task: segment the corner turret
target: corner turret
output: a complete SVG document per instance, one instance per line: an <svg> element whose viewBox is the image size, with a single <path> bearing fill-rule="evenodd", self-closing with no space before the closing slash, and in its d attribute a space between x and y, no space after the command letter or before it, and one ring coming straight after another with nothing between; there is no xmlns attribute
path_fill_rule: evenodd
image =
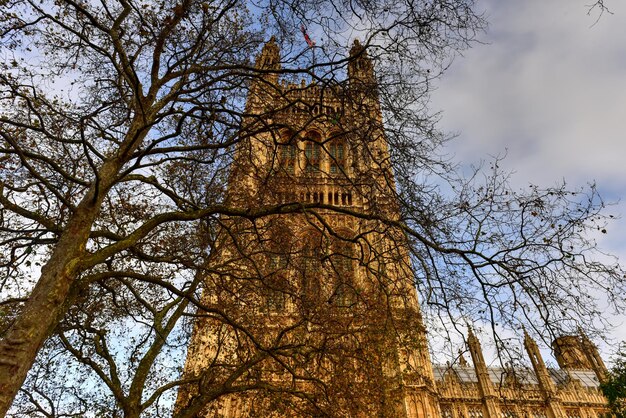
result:
<svg viewBox="0 0 626 418"><path fill-rule="evenodd" d="M280 48L273 35L268 42L266 42L261 51L257 56L250 86L250 91L248 95L246 107L248 113L263 114L274 100L280 91L279 78L281 69Z"/></svg>
<svg viewBox="0 0 626 418"><path fill-rule="evenodd" d="M372 61L369 57L366 48L357 40L355 40L350 51L350 60L348 64L348 75L351 85L368 85L372 86L376 84L374 73L374 67Z"/></svg>
<svg viewBox="0 0 626 418"><path fill-rule="evenodd" d="M559 365L562 369L569 370L593 370L597 376L598 380L602 382L606 379L607 369L603 361L600 356L597 348L581 330L578 335L568 335L559 337L554 340L552 344L553 351Z"/></svg>
<svg viewBox="0 0 626 418"><path fill-rule="evenodd" d="M254 63L254 68L261 71L261 76L264 80L273 84L278 84L278 78L281 69L280 60L280 48L276 42L276 38L272 36L265 44L259 55L257 55L255 65Z"/></svg>
<svg viewBox="0 0 626 418"><path fill-rule="evenodd" d="M272 36L268 42L264 45L262 50L260 54L256 58L255 68L261 70L272 71L268 75L277 79L278 79L278 74L281 69L280 58L280 49L278 45L274 36Z"/></svg>

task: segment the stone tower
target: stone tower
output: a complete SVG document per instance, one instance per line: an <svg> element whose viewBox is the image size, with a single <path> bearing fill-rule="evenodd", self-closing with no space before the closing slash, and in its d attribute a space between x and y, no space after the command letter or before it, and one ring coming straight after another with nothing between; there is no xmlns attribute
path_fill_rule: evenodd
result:
<svg viewBox="0 0 626 418"><path fill-rule="evenodd" d="M432 365L427 348L427 339L418 303L405 233L401 225L388 144L384 132L373 64L365 48L355 41L347 61L347 80L323 85L282 80L279 45L271 38L257 58L224 200L230 212L219 219L219 227L209 230L213 243L204 276L204 291L197 315L176 407L186 417L264 418L321 417L432 418L598 418L607 412L606 401L598 389L607 372L596 348L584 335L559 337L553 344L560 369L546 367L536 342L525 332L524 345L530 361L526 368L492 367L484 358L479 340L470 328L467 339L472 366L461 356L458 364Z"/></svg>
<svg viewBox="0 0 626 418"><path fill-rule="evenodd" d="M228 204L243 213L265 209L273 214L256 219L239 216L223 217L216 237L203 298L204 309L199 309L184 373L195 381L180 391L176 408L184 408L211 387L227 388L226 393L194 416L208 417L297 417L322 416L434 418L439 415L432 368L416 295L404 233L395 224L399 216L387 142L384 135L373 65L364 48L356 41L350 52L347 81L321 86L314 83L291 83L280 80L280 50L273 38L264 47L254 66L260 75L251 82L243 125L235 152L226 198Z"/></svg>

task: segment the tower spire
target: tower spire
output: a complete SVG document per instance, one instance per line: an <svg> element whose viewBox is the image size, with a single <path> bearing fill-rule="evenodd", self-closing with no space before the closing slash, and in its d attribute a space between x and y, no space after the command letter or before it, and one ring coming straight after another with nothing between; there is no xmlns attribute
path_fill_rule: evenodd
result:
<svg viewBox="0 0 626 418"><path fill-rule="evenodd" d="M542 357L537 344L524 327L524 346L530 358L532 366L547 405L555 418L560 418L565 417L565 413L558 395L557 388L551 377Z"/></svg>
<svg viewBox="0 0 626 418"><path fill-rule="evenodd" d="M478 339L474 334L472 327L468 325L468 335L467 342L474 366L479 388L481 393L483 402L487 410L487 414L489 418L496 418L500 417L500 411L496 404L496 395L493 383L490 381L489 373L482 351L481 345Z"/></svg>

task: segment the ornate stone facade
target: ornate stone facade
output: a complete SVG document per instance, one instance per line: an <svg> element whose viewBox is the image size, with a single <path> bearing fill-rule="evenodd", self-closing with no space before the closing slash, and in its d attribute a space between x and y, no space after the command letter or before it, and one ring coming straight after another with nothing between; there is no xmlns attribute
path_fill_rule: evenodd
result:
<svg viewBox="0 0 626 418"><path fill-rule="evenodd" d="M601 359L597 366L577 368L579 366L592 366L587 358L599 358L597 350L585 337L574 336L560 337L557 341L566 341L569 350L580 355L579 363L564 361L564 356L556 356L561 369L548 369L545 365L536 343L526 334L524 344L532 365L532 370L508 370L501 368L487 367L477 338L470 332L468 339L468 346L473 362L473 368L465 363L457 366L435 366L436 384L441 416L445 418L492 418L496 417L507 418L521 417L538 418L596 418L607 412L606 400L598 390L599 382L606 371Z"/></svg>
<svg viewBox="0 0 626 418"><path fill-rule="evenodd" d="M196 320L185 369L185 377L197 377L197 382L180 390L177 408L184 408L210 384L228 392L196 415L204 417L297 417L316 416L436 418L508 418L528 416L535 418L595 418L606 402L596 389L604 368L591 343L573 336L558 340L557 356L564 369L556 371L546 369L535 343L527 336L526 345L535 372L513 373L487 367L477 339L472 333L467 337L474 367L462 362L457 366L433 366L428 353L426 332L421 320L404 232L394 222L399 216L387 141L384 134L372 63L358 42L351 50L346 82L323 86L287 83L280 79L280 50L272 38L255 62L262 76L252 81L227 192L227 203L243 211L281 205L283 211L252 221L240 216L223 218L217 234L203 298L206 312Z"/></svg>

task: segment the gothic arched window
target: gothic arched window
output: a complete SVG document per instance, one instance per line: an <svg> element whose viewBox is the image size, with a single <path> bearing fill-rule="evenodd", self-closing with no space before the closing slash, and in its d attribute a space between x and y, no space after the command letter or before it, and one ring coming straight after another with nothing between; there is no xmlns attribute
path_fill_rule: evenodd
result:
<svg viewBox="0 0 626 418"><path fill-rule="evenodd" d="M333 140L330 144L330 173L333 174L341 173L345 170L346 152L346 143L342 140Z"/></svg>
<svg viewBox="0 0 626 418"><path fill-rule="evenodd" d="M506 408L501 411L501 414L502 418L518 418L517 414L514 410ZM472 415L472 411L470 408L469 412L470 418L481 418L483 417L482 412L482 407L480 410L480 416L476 415Z"/></svg>
<svg viewBox="0 0 626 418"><path fill-rule="evenodd" d="M567 418L581 418L581 414L579 410L577 409L569 409L565 411L565 413Z"/></svg>
<svg viewBox="0 0 626 418"><path fill-rule="evenodd" d="M355 265L354 267L355 257L354 244L350 241L338 240L333 243L332 248L332 252L329 257L331 266L334 285L334 289L332 299L333 303L339 306L348 307L353 305L357 300L357 290L355 284Z"/></svg>
<svg viewBox="0 0 626 418"><path fill-rule="evenodd" d="M268 223L262 230L266 238L261 241L259 252L263 255L261 267L258 271L263 274L261 283L262 289L262 294L265 300L265 307L269 313L283 313L287 308L289 297L291 290L289 282L289 276L292 266L292 259L294 250L292 238L293 236L291 229L279 219L272 219Z"/></svg>
<svg viewBox="0 0 626 418"><path fill-rule="evenodd" d="M299 266L301 293L303 306L310 307L318 304L321 299L321 280L323 273L323 259L325 256L325 251L326 247L323 235L317 231L313 232L312 231L304 235L302 242L302 248Z"/></svg>
<svg viewBox="0 0 626 418"><path fill-rule="evenodd" d="M481 406L471 406L473 407L468 407L468 417L471 418L483 418L484 414L483 415L483 410ZM508 412L504 412L506 411L513 412L508 410L504 410L502 413L502 416L508 418L515 418L514 416L504 415Z"/></svg>
<svg viewBox="0 0 626 418"><path fill-rule="evenodd" d="M319 172L321 167L321 154L320 135L315 132L308 132L305 138L305 155L306 159L305 166L305 172L312 173Z"/></svg>
<svg viewBox="0 0 626 418"><path fill-rule="evenodd" d="M279 164L282 170L289 174L294 174L298 153L298 148L296 140L296 135L292 130L287 130L282 133L277 149Z"/></svg>
<svg viewBox="0 0 626 418"><path fill-rule="evenodd" d="M451 405L441 405L441 417L444 418L453 418L453 414Z"/></svg>
<svg viewBox="0 0 626 418"><path fill-rule="evenodd" d="M295 167L297 156L297 146L292 143L287 144L281 144L279 147L279 163L283 170L289 174L295 174Z"/></svg>

